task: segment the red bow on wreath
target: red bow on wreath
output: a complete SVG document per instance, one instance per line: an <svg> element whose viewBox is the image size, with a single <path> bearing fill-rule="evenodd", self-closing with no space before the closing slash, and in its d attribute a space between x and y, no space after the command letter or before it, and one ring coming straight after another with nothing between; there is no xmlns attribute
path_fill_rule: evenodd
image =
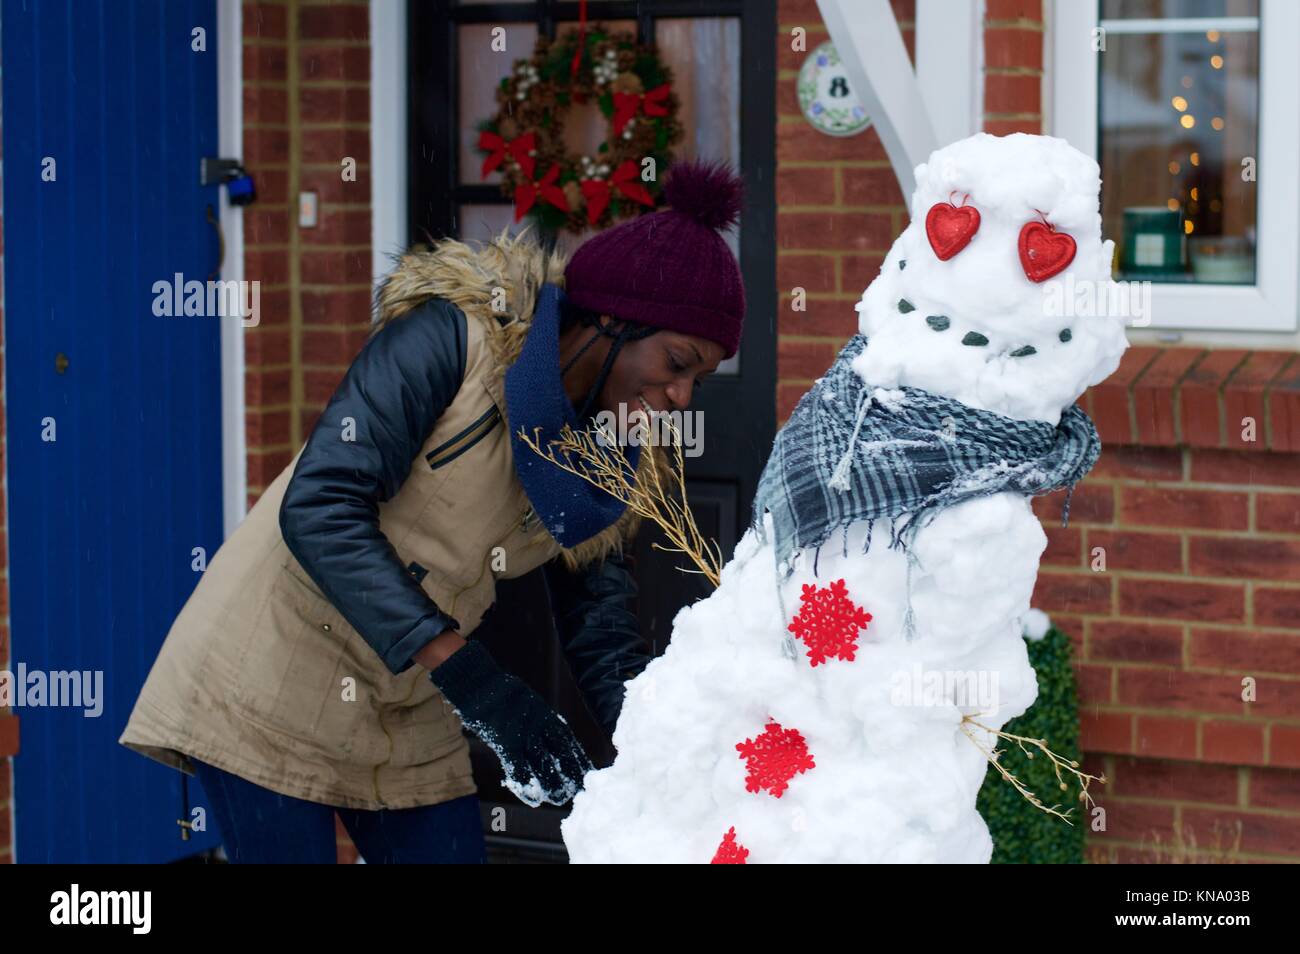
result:
<svg viewBox="0 0 1300 954"><path fill-rule="evenodd" d="M563 191L556 183L560 172L560 165L555 163L544 177L536 182L525 182L518 185L515 191L516 212L515 221L517 222L528 212L539 197L565 212L569 211L568 203Z"/></svg>
<svg viewBox="0 0 1300 954"><path fill-rule="evenodd" d="M621 135L627 123L644 107L644 113L648 116L663 117L668 115L667 99L670 93L670 84L665 83L645 94L615 92L613 96L614 112L612 123L615 135Z"/></svg>
<svg viewBox="0 0 1300 954"><path fill-rule="evenodd" d="M535 168L535 160L532 154L536 144L536 132L530 132L508 141L498 134L489 130L482 130L479 135L478 148L491 154L483 161L482 174L484 178L503 163L507 152L515 159L526 176L531 179Z"/></svg>
<svg viewBox="0 0 1300 954"><path fill-rule="evenodd" d="M590 224L595 224L609 203L614 187L624 196L647 206L653 206L654 200L648 190L636 180L637 174L637 163L629 158L623 162L607 180L599 179L584 179L579 186L587 202L587 219Z"/></svg>

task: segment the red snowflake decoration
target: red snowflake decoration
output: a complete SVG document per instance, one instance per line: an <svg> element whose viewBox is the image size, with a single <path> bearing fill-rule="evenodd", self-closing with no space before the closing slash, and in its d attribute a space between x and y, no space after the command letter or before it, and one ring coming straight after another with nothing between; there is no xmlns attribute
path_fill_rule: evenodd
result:
<svg viewBox="0 0 1300 954"><path fill-rule="evenodd" d="M710 864L746 864L746 859L750 851L736 841L735 829L733 825L724 836Z"/></svg>
<svg viewBox="0 0 1300 954"><path fill-rule="evenodd" d="M813 668L833 657L847 661L854 660L859 634L874 617L848 599L845 581L841 579L821 588L806 583L802 588L800 611L788 628L808 646L808 655Z"/></svg>
<svg viewBox="0 0 1300 954"><path fill-rule="evenodd" d="M747 763L746 791L756 793L766 788L774 797L780 798L793 777L816 766L802 734L795 729L784 729L774 721L767 724L763 733L756 739L747 739L735 747Z"/></svg>

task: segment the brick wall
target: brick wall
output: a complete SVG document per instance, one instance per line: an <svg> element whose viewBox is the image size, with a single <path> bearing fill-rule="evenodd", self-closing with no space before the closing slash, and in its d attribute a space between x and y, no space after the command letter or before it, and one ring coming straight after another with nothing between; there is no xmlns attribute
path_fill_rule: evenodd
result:
<svg viewBox="0 0 1300 954"><path fill-rule="evenodd" d="M245 334L249 506L255 501L303 444L323 407L364 342L369 326L371 265L369 9L365 3L324 0L261 0L243 3L244 73L244 161L259 188L259 201L245 212L245 278L262 282L262 319ZM309 230L298 226L296 197L305 190L318 193L318 227ZM356 853L339 827L340 861L355 861ZM355 179L344 178L344 160L355 160Z"/></svg>
<svg viewBox="0 0 1300 954"><path fill-rule="evenodd" d="M1090 856L1099 861L1171 860L1190 847L1232 849L1244 861L1300 858L1300 382L1300 356L1290 353L1214 349L1134 347L1117 373L1081 401L1097 422L1106 449L1096 470L1075 492L1069 529L1059 528L1062 494L1035 501L1050 540L1034 601L1073 637L1077 652L1083 742L1091 769L1112 779L1100 792L1108 830L1090 834ZM805 54L790 51L790 28L807 27L809 50L827 38L814 2L780 0L778 33L777 282L783 307L778 322L778 417L782 421L856 328L855 304L908 216L880 142L871 131L847 140L813 133L800 116L795 94L796 74ZM985 131L1042 133L1044 27L1041 0L987 0L984 27ZM911 50L915 3L899 1L893 7ZM808 291L807 312L789 310L792 287ZM1254 678L1258 700L1243 703L1241 679ZM1256 420L1256 440L1242 441L1242 418ZM1105 569L1093 570L1096 548L1105 553Z"/></svg>

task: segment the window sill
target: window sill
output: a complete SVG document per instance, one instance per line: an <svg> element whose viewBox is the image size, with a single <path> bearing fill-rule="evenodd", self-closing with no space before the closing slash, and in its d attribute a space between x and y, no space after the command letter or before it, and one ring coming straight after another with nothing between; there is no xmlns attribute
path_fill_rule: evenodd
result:
<svg viewBox="0 0 1300 954"><path fill-rule="evenodd" d="M1118 370L1104 383L1089 390L1079 402L1095 422L1104 444L1210 448L1288 452L1300 451L1300 352L1139 346L1128 349Z"/></svg>

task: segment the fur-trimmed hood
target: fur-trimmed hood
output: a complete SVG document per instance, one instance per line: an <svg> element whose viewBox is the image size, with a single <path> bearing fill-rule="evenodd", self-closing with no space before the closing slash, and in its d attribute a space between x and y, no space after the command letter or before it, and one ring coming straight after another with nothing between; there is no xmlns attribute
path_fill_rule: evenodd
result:
<svg viewBox="0 0 1300 954"><path fill-rule="evenodd" d="M389 322L397 320L431 298L445 299L458 307L468 319L482 322L496 363L492 373L504 377L506 369L518 358L530 327L539 290L547 282L563 287L566 256L558 250L546 251L525 230L513 237L506 232L487 242L471 244L449 238L402 255L377 291L372 335ZM580 568L633 541L642 519L629 508L611 527L572 547L560 547L562 559L570 569ZM643 445L638 468L638 480L646 476L652 466L658 467L664 486L672 486L671 470L665 454L655 445ZM509 428L507 407L500 409Z"/></svg>

